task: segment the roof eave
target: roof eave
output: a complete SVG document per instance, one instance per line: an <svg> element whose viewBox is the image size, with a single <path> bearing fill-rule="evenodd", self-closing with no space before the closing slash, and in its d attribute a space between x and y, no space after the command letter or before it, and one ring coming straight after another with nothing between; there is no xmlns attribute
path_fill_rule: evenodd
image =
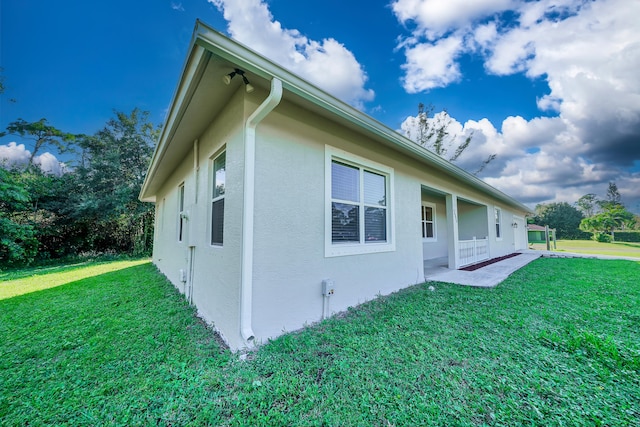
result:
<svg viewBox="0 0 640 427"><path fill-rule="evenodd" d="M398 149L427 164L438 168L480 191L528 214L533 214L530 208L441 157L410 140L401 134L315 86L250 49L246 46L225 36L202 22L198 20L194 32L180 82L172 100L171 107L150 166L139 198L144 201L152 201L156 195L146 193L150 182L173 132L173 128L179 121L179 114L184 111L180 104L184 102L190 89L195 88L194 77L207 52L225 59L245 70L269 80L275 76L282 81L284 90L296 95L312 103L384 141L389 142Z"/></svg>

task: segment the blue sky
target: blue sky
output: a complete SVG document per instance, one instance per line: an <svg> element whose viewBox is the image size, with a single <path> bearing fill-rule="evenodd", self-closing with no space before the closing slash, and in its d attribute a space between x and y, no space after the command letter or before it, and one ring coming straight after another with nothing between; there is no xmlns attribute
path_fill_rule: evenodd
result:
<svg viewBox="0 0 640 427"><path fill-rule="evenodd" d="M83 1L5 0L0 3L0 64L6 89L0 100L0 129L15 119L37 120L43 117L60 129L75 133L95 133L112 115L113 110L129 111L136 107L150 111L152 121L161 124L176 85L197 18L244 43L400 132L409 130L419 102L447 109L453 119L451 130L461 138L473 131L473 145L457 163L472 171L490 153L498 157L479 177L531 206L541 202L562 201L573 202L585 193L605 194L608 181L615 180L628 207L640 213L640 26L640 2L635 0L560 0L556 1L482 0L295 1L287 0L191 0ZM0 157L23 159L30 143L10 136L0 139ZM46 161L68 160L54 152Z"/></svg>

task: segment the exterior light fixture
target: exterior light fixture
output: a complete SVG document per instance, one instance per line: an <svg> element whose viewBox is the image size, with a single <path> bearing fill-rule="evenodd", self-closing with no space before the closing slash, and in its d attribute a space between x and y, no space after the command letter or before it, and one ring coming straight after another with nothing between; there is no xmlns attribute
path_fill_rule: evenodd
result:
<svg viewBox="0 0 640 427"><path fill-rule="evenodd" d="M235 75L240 75L245 85L245 89L247 93L250 93L254 91L254 88L250 83L246 76L244 71L236 68L233 72L230 73L223 76L223 81L226 85L230 85L231 81Z"/></svg>
<svg viewBox="0 0 640 427"><path fill-rule="evenodd" d="M512 228L514 228L514 229L518 227L518 223L517 222L513 222L512 224Z"/></svg>

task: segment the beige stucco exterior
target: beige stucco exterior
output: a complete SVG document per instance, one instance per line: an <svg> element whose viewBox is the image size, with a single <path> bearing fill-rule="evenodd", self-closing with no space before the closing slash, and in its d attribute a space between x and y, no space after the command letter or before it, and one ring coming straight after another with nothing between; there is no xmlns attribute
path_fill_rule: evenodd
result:
<svg viewBox="0 0 640 427"><path fill-rule="evenodd" d="M195 40L167 124L140 197L156 203L156 224L153 263L197 308L200 315L214 326L233 349L244 348L320 320L323 316L424 281L424 259L446 257L454 267L458 261L455 251L458 239L487 238L491 258L511 253L526 241L524 222L527 208L453 167L429 161L431 154L412 155L412 146L395 147L394 141L385 139L387 129L374 122L367 129L357 124L370 119L331 99L326 107L301 83L288 89L286 76L275 76L284 80L284 94L277 106L258 124L255 135L255 159L252 225L251 258L243 256L243 246L249 243L243 234L245 197L247 119L269 95L268 78L261 80L259 66L251 78L257 90L247 94L243 85L225 89L220 81L229 65L247 67L248 59L265 60L198 23ZM389 244L380 252L337 256L326 250L331 244L328 222L327 158L339 152L390 169ZM211 245L211 202L213 191L213 157L226 150L226 180L224 212L224 245ZM436 206L437 241L422 240L419 209L424 201ZM178 201L181 184L185 192L184 232L182 242L178 240L179 217ZM241 332L241 319L249 320L255 339L248 340ZM322 281L331 279L336 290L330 297L322 296ZM496 237L494 208L502 210L501 237ZM250 289L250 314L242 313L246 289ZM239 64L226 63L234 58L224 43L230 43ZM209 91L208 95L220 98L216 103L199 94ZM200 33L207 44L204 50L198 42ZM226 48L217 53L215 40ZM252 268L242 270L248 258ZM243 271L251 271L251 277L242 277ZM191 83L200 74L200 84Z"/></svg>

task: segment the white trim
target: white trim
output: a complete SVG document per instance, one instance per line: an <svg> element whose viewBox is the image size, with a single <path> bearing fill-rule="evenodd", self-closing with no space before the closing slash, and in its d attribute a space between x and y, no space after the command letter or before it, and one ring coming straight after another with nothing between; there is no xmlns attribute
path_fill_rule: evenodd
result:
<svg viewBox="0 0 640 427"><path fill-rule="evenodd" d="M432 208L432 220L431 222L433 226L433 237L423 237L423 242L437 242L437 229L436 208L436 204L431 202L423 201L421 204L421 211L423 207L428 207ZM422 211L420 220L421 224L421 233L423 230L424 225L425 221L422 218Z"/></svg>
<svg viewBox="0 0 640 427"><path fill-rule="evenodd" d="M496 241L502 241L504 236L504 230L503 223L504 225L503 214L502 209L494 206L494 232L496 233ZM499 224L500 234L499 236L498 234L498 230L495 226ZM498 214L497 222L496 220L496 214Z"/></svg>
<svg viewBox="0 0 640 427"><path fill-rule="evenodd" d="M185 211L184 213L185 205L185 183L183 180L178 186L178 191L177 198L178 196L177 205L177 242L180 243L184 242L185 238L186 223L185 218Z"/></svg>
<svg viewBox="0 0 640 427"><path fill-rule="evenodd" d="M221 244L212 242L213 226L213 203L220 200L226 200L226 173L227 163L226 154L227 152L225 144L209 158L209 167L210 171L209 176L209 185L211 189L208 194L209 195L208 206L208 223L207 230L209 246L213 248L222 248L224 245L224 228L225 220L224 218L226 209L223 210L223 239ZM221 195L214 197L216 185L216 177L215 162L221 155L225 154L225 192Z"/></svg>
<svg viewBox="0 0 640 427"><path fill-rule="evenodd" d="M393 168L389 167L328 145L325 146L325 257L330 257L395 251L395 231L394 172ZM334 159L339 160L384 176L385 178L387 202L386 206L387 212L387 241L382 243L364 243L361 235L361 243L348 243L332 244L332 204L331 189L332 163ZM361 218L365 217L364 212L360 212ZM361 227L364 227L364 221L361 219ZM363 191L362 182L359 189ZM364 205L364 201L359 202ZM362 181L362 173L360 178Z"/></svg>

